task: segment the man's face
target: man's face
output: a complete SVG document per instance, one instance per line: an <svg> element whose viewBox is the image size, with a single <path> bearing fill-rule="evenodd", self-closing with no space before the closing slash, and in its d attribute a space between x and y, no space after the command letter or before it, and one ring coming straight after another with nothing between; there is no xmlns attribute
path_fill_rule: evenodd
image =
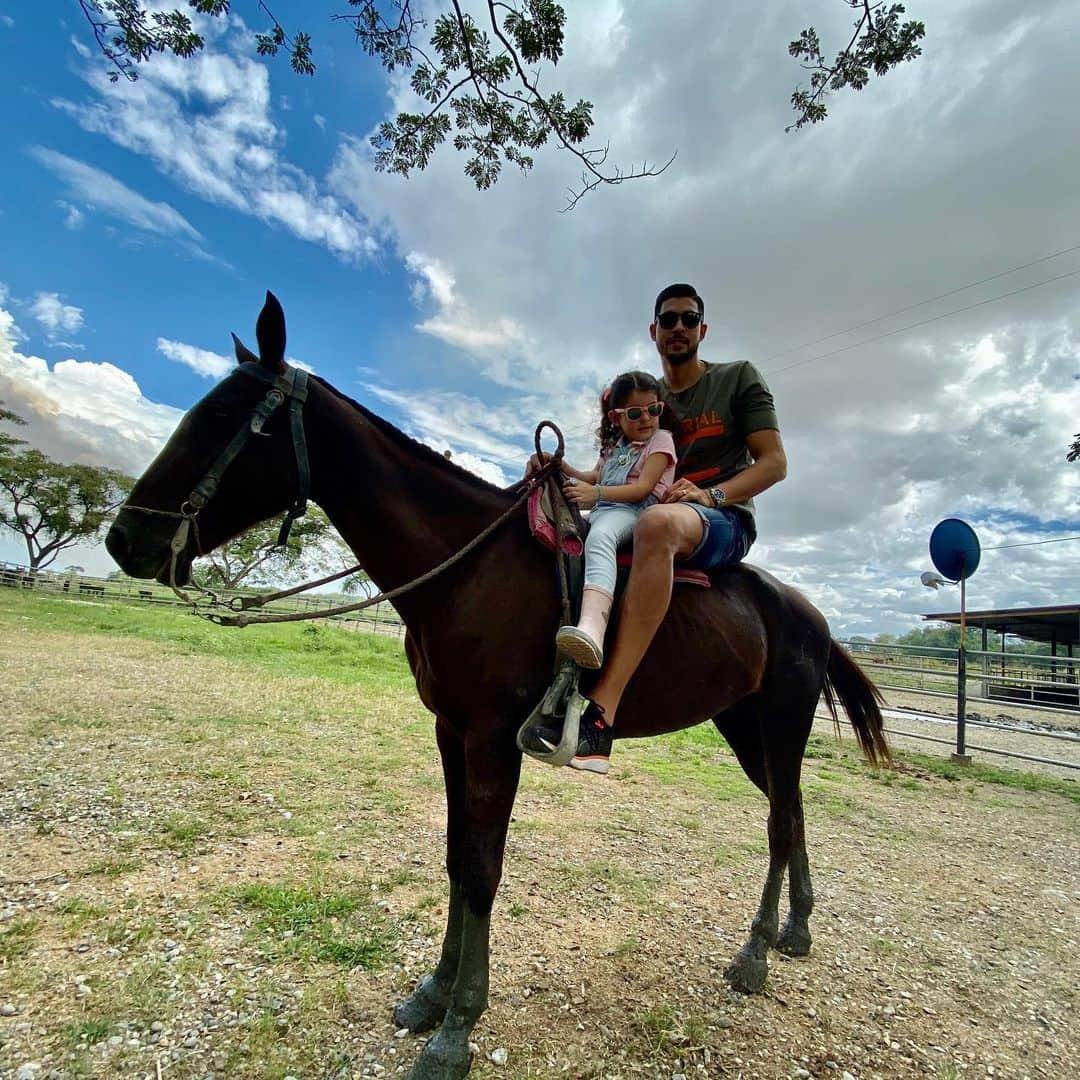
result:
<svg viewBox="0 0 1080 1080"><path fill-rule="evenodd" d="M700 313L693 297L675 297L664 301L657 319L650 326L650 334L662 359L671 365L679 366L697 358L699 344L707 332L707 326L703 321L690 328L680 316L687 313L691 322ZM663 324L674 322L669 328Z"/></svg>

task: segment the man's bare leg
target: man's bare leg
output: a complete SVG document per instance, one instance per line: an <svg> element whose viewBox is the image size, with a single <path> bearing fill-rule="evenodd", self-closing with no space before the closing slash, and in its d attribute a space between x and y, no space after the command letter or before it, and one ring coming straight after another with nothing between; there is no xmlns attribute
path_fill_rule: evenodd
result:
<svg viewBox="0 0 1080 1080"><path fill-rule="evenodd" d="M623 693L663 620L670 602L673 580L673 563L675 558L690 555L701 541L704 523L700 515L689 506L674 503L651 506L641 514L634 533L634 558L628 583L621 602L619 623L614 644L607 657L600 677L589 696L604 712L605 723L612 726Z"/></svg>

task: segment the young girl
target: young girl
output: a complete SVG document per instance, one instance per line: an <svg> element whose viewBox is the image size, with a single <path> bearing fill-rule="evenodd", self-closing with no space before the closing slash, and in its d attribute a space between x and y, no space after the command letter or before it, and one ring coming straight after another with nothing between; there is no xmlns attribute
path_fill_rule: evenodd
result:
<svg viewBox="0 0 1080 1080"><path fill-rule="evenodd" d="M640 512L660 499L674 479L676 452L672 434L659 426L664 410L657 380L646 372L634 371L618 375L601 397L600 456L595 468L583 472L563 463L564 489L568 499L583 509L592 509L585 546L585 581L579 625L561 627L556 638L557 649L584 668L598 669L603 663L603 644L616 582L616 549L631 537Z"/></svg>

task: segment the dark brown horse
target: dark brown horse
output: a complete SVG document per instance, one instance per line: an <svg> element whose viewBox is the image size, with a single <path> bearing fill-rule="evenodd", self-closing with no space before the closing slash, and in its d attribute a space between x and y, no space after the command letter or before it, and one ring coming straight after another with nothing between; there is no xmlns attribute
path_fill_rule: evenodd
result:
<svg viewBox="0 0 1080 1080"><path fill-rule="evenodd" d="M514 495L479 480L313 377L304 402L285 363L285 321L279 303L269 294L257 326L258 358L237 343L238 367L186 415L175 434L136 485L107 538L108 549L125 572L186 583L192 560L302 499L306 486L382 590L402 585L451 556L513 505ZM405 644L421 699L434 715L447 796L448 921L439 964L395 1010L396 1022L416 1032L440 1026L414 1067L413 1077L461 1077L469 1070L469 1034L487 1004L489 918L501 873L506 835L522 767L514 733L551 681L560 604L551 555L532 541L522 509L466 558L396 602L408 631ZM769 799L767 879L749 938L724 974L734 987L747 993L762 988L770 946L795 956L809 952L812 897L799 782L803 755L821 693L835 716L834 696L841 702L870 761L888 761L876 689L832 637L822 615L798 593L751 566L739 566L719 574L712 589L678 588L670 609L619 710L616 738L640 738L714 721L749 777ZM790 913L781 929L777 911L785 870L789 875Z"/></svg>

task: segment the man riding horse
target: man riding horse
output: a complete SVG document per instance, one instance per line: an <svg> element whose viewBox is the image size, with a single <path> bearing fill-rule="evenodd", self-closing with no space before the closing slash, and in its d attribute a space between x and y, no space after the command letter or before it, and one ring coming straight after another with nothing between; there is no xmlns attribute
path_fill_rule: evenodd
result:
<svg viewBox="0 0 1080 1080"><path fill-rule="evenodd" d="M665 377L660 381L661 396L679 424L677 479L659 504L644 509L633 533L634 559L621 604L619 623L613 649L588 697L590 704L582 716L577 754L582 759L608 758L612 743L612 731L621 697L662 622L671 599L674 560L687 567L708 571L743 559L756 537L753 498L785 478L787 463L771 393L757 369L750 362L709 363L699 358L699 347L709 328L704 320L704 302L692 285L680 283L667 286L657 295L649 331L659 353ZM524 738L527 748L546 754L559 743L559 732L534 726ZM542 464L534 457L530 462L530 473Z"/></svg>

